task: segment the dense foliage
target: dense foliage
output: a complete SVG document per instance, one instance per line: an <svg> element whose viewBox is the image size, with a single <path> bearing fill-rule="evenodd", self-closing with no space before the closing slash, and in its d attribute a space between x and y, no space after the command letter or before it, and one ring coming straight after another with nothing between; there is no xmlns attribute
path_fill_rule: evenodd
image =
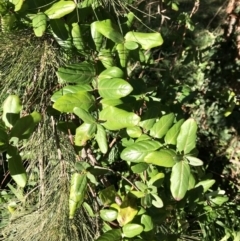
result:
<svg viewBox="0 0 240 241"><path fill-rule="evenodd" d="M2 50L0 69L1 85L7 85L1 89L2 106L0 132L0 151L12 179L1 193L0 201L3 205L1 212L2 237L6 240L39 240L89 240L105 241L154 240L240 240L239 221L240 209L239 200L239 120L237 74L239 70L238 47L236 38L238 26L228 22L224 23L224 9L238 18L237 3L219 6L203 1L203 6L211 5L204 16L199 2L165 0L157 3L149 1L119 1L101 0L70 1L57 0L50 3L45 0L0 0L1 37L10 39L1 46ZM24 39L26 34L30 35L29 44L44 49L39 63L31 62L28 75L33 85L30 90L19 67L14 73L14 67L18 66L18 52L31 49L29 45L10 53L7 44L14 43L13 37L19 35ZM26 231L30 222L33 228L30 233ZM30 56L34 59L38 55L31 51ZM32 92L30 100L25 96ZM49 68L51 75L44 73ZM12 80L16 74L20 78Z"/></svg>

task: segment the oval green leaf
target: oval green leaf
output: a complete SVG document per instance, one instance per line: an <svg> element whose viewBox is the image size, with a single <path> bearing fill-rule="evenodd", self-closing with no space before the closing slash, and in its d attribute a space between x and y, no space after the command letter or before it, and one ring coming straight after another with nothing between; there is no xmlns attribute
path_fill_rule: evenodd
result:
<svg viewBox="0 0 240 241"><path fill-rule="evenodd" d="M139 45L135 42L131 41L128 41L124 43L124 46L129 50L133 50L137 49Z"/></svg>
<svg viewBox="0 0 240 241"><path fill-rule="evenodd" d="M69 218L72 219L73 219L74 216L76 211L82 204L84 200L85 193L87 189L87 178L85 173L82 174L78 173L74 173L71 177L71 183L69 199Z"/></svg>
<svg viewBox="0 0 240 241"><path fill-rule="evenodd" d="M164 139L166 144L171 145L176 145L177 143L177 137L180 131L181 125L183 124L184 120L185 119L182 119L180 120L171 127L165 136L165 138Z"/></svg>
<svg viewBox="0 0 240 241"><path fill-rule="evenodd" d="M154 226L153 223L151 216L144 214L141 216L141 223L144 227L144 232L148 232L152 230Z"/></svg>
<svg viewBox="0 0 240 241"><path fill-rule="evenodd" d="M124 73L120 68L116 67L111 67L107 69L100 73L99 77L98 75L99 80L101 79L105 79L109 78L107 79L116 78L122 78L124 77Z"/></svg>
<svg viewBox="0 0 240 241"><path fill-rule="evenodd" d="M14 95L9 95L5 100L3 103L2 109L3 109L2 119L7 127L11 128L16 122L20 117L20 113L22 109L21 101L20 100L18 96Z"/></svg>
<svg viewBox="0 0 240 241"><path fill-rule="evenodd" d="M190 165L195 166L202 166L203 165L203 161L195 157L186 155L184 157L188 160Z"/></svg>
<svg viewBox="0 0 240 241"><path fill-rule="evenodd" d="M180 152L184 152L182 153L187 154L195 148L196 144L196 139L197 125L195 120L191 118L187 120L181 125L180 132L177 138L177 150Z"/></svg>
<svg viewBox="0 0 240 241"><path fill-rule="evenodd" d="M44 33L46 29L47 25L47 17L44 13L40 12L41 13L37 13L32 20L32 24L34 32L37 37L41 37Z"/></svg>
<svg viewBox="0 0 240 241"><path fill-rule="evenodd" d="M129 50L127 49L123 43L121 43L116 46L116 50L117 50L120 62L121 67L125 68L127 64L129 54Z"/></svg>
<svg viewBox="0 0 240 241"><path fill-rule="evenodd" d="M110 99L111 98L116 99L124 97L128 95L132 92L133 88L128 82L120 78L114 78L110 79L99 79L98 84L98 90L101 97Z"/></svg>
<svg viewBox="0 0 240 241"><path fill-rule="evenodd" d="M69 27L64 21L63 19L52 19L51 21L50 19L50 24L53 36L59 45L64 48L68 49L72 48L72 39Z"/></svg>
<svg viewBox="0 0 240 241"><path fill-rule="evenodd" d="M91 35L96 47L96 49L98 52L101 48L103 41L103 36L97 29L97 25L96 23L98 22L93 22L93 24L92 22L90 26L91 30Z"/></svg>
<svg viewBox="0 0 240 241"><path fill-rule="evenodd" d="M184 197L188 189L189 183L190 173L190 168L187 162L183 161L180 161L173 166L170 180L171 184L170 186L171 192L175 200L179 201L180 200Z"/></svg>
<svg viewBox="0 0 240 241"><path fill-rule="evenodd" d="M201 181L198 183L197 183L195 187L197 187L202 186L203 188L203 192L206 192L207 191L214 185L215 181L216 180L210 179L209 180L205 180Z"/></svg>
<svg viewBox="0 0 240 241"><path fill-rule="evenodd" d="M95 22L95 24L97 31L101 33L102 35L111 40L115 43L122 43L124 40L122 35L118 30L118 29L115 24L114 25L110 19L106 19L108 20L99 21Z"/></svg>
<svg viewBox="0 0 240 241"><path fill-rule="evenodd" d="M75 114L86 123L91 124L96 123L96 121L92 116L90 113L83 109L78 107L74 107L73 109L73 113Z"/></svg>
<svg viewBox="0 0 240 241"><path fill-rule="evenodd" d="M59 1L55 3L54 3L50 8L45 11L45 13L49 18L50 19L57 19L61 18L70 13L76 8L76 4L72 1Z"/></svg>
<svg viewBox="0 0 240 241"><path fill-rule="evenodd" d="M116 219L118 214L118 212L116 210L112 209L104 209L100 211L100 217L105 221L110 222Z"/></svg>
<svg viewBox="0 0 240 241"><path fill-rule="evenodd" d="M132 169L133 173L141 173L147 169L149 165L145 163L139 163L133 166L131 166L131 171Z"/></svg>
<svg viewBox="0 0 240 241"><path fill-rule="evenodd" d="M150 135L156 138L162 138L168 131L170 127L171 127L175 117L174 113L170 113L170 114L165 115L161 117L159 121L153 125L153 126L150 130Z"/></svg>
<svg viewBox="0 0 240 241"><path fill-rule="evenodd" d="M125 38L126 41L131 41L136 42L140 44L144 50L147 50L156 47L160 46L163 44L163 40L161 34L159 33L145 33L135 32L131 31L126 34L124 38Z"/></svg>
<svg viewBox="0 0 240 241"><path fill-rule="evenodd" d="M61 89L53 94L51 98L51 101L56 102L57 100L58 99L64 95L71 93L75 93L83 91L83 92L92 91L92 87L90 85L86 84L84 85L69 85L65 86Z"/></svg>
<svg viewBox="0 0 240 241"><path fill-rule="evenodd" d="M84 41L82 35L82 33L80 25L77 23L73 23L72 26L71 34L72 34L73 43L77 50L84 50L85 46Z"/></svg>
<svg viewBox="0 0 240 241"><path fill-rule="evenodd" d="M15 155L8 159L8 166L10 174L15 182L16 182L18 186L22 187L22 188L26 186L27 181L27 177L25 169L22 162L21 157L20 155Z"/></svg>
<svg viewBox="0 0 240 241"><path fill-rule="evenodd" d="M153 193L150 194L155 198L152 200L153 207L154 206L157 208L162 208L163 206L163 202L161 198L157 195Z"/></svg>
<svg viewBox="0 0 240 241"><path fill-rule="evenodd" d="M126 131L129 136L129 137L133 138L137 138L141 136L142 135L142 131L140 127L136 126L134 127L130 127L126 129Z"/></svg>
<svg viewBox="0 0 240 241"><path fill-rule="evenodd" d="M176 162L176 153L172 150L168 149L170 150L165 150L155 151L151 153L148 154L144 159L145 162L151 164L157 165L158 166L169 167L173 167Z"/></svg>
<svg viewBox="0 0 240 241"><path fill-rule="evenodd" d="M70 83L83 84L87 84L91 83L94 78L96 73L94 67L91 63L83 62L82 63L76 64L67 65L66 67L60 67L57 72L59 83Z"/></svg>
<svg viewBox="0 0 240 241"><path fill-rule="evenodd" d="M112 54L110 49L104 49L100 50L100 51L98 55L98 58L102 63L105 68L107 68L107 69L112 67L113 65L114 67L114 58Z"/></svg>
<svg viewBox="0 0 240 241"><path fill-rule="evenodd" d="M110 230L102 234L96 241L118 241L122 240L122 233L120 229L112 229L114 230Z"/></svg>
<svg viewBox="0 0 240 241"><path fill-rule="evenodd" d="M11 130L10 135L11 139L12 137L16 137L20 140L24 139L28 139L32 134L36 126L41 120L41 114L35 111L28 115L23 117L18 120L15 124Z"/></svg>
<svg viewBox="0 0 240 241"><path fill-rule="evenodd" d="M125 224L127 225L123 226L122 231L123 229L123 235L128 238L132 238L137 236L142 233L143 230L143 226L138 224L130 223L132 224Z"/></svg>
<svg viewBox="0 0 240 241"><path fill-rule="evenodd" d="M97 128L97 132L95 137L97 142L100 149L103 154L106 154L108 150L108 145L106 132L104 128L100 125L98 123Z"/></svg>
<svg viewBox="0 0 240 241"><path fill-rule="evenodd" d="M121 159L132 162L143 162L145 157L150 153L160 148L161 146L161 144L159 142L151 140L146 140L148 141L143 141L135 143L132 145L124 149L121 154Z"/></svg>
<svg viewBox="0 0 240 241"><path fill-rule="evenodd" d="M92 95L86 92L81 91L81 92L67 94L61 97L53 104L53 108L57 109L58 111L63 112L73 113L74 106L75 107L79 107L85 110L87 110L93 105L94 101L94 99Z"/></svg>
<svg viewBox="0 0 240 241"><path fill-rule="evenodd" d="M76 129L76 133L75 137L74 142L76 146L85 146L88 140L92 139L97 129L96 124L92 124L84 123Z"/></svg>
<svg viewBox="0 0 240 241"><path fill-rule="evenodd" d="M99 119L103 121L107 121L102 125L105 126L107 129L112 130L118 130L123 128L132 127L138 125L139 121L140 121L140 117L134 113L123 110L115 107L109 106L108 106L101 111L99 115Z"/></svg>

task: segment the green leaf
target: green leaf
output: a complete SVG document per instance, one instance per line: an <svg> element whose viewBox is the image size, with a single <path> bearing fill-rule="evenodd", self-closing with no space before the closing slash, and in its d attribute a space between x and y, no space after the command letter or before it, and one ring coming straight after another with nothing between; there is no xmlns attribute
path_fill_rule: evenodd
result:
<svg viewBox="0 0 240 241"><path fill-rule="evenodd" d="M178 5L176 3L172 3L171 6L172 10L177 11L179 10Z"/></svg>
<svg viewBox="0 0 240 241"><path fill-rule="evenodd" d="M20 113L22 109L21 101L20 100L18 96L14 95L9 95L5 100L3 103L2 109L3 109L2 119L6 126L10 128L13 126L20 117Z"/></svg>
<svg viewBox="0 0 240 241"><path fill-rule="evenodd" d="M76 4L72 1L59 1L55 3L54 3L50 8L45 11L45 13L49 18L50 19L57 19L61 18L70 13L76 8Z"/></svg>
<svg viewBox="0 0 240 241"><path fill-rule="evenodd" d="M44 13L40 12L36 14L32 20L32 24L34 32L37 37L41 37L44 33L46 29L47 25L47 17Z"/></svg>
<svg viewBox="0 0 240 241"><path fill-rule="evenodd" d="M141 205L144 207L151 207L152 205L152 198L151 194L144 194L146 195L142 198L141 199Z"/></svg>
<svg viewBox="0 0 240 241"><path fill-rule="evenodd" d="M114 230L110 230L102 234L96 241L118 241L122 240L122 233L120 229L112 229Z"/></svg>
<svg viewBox="0 0 240 241"><path fill-rule="evenodd" d="M114 58L112 54L110 49L104 49L100 50L100 51L98 55L98 58L102 63L104 67L108 69L109 68L113 67L114 65Z"/></svg>
<svg viewBox="0 0 240 241"><path fill-rule="evenodd" d="M152 177L151 178L148 182L149 185L152 185L156 182L164 178L165 177L164 173L159 173L157 174Z"/></svg>
<svg viewBox="0 0 240 241"><path fill-rule="evenodd" d="M132 92L133 89L131 85L126 81L122 79L118 78L113 78L111 79L99 79L98 83L98 87L99 93L101 97L110 99L111 98L115 99L124 97L128 95Z"/></svg>
<svg viewBox="0 0 240 241"><path fill-rule="evenodd" d="M112 130L118 130L123 128L132 127L138 125L140 118L139 116L131 112L128 112L124 110L115 107L109 106L108 106L101 111L99 115L99 119L103 121L107 121L103 124L107 129Z"/></svg>
<svg viewBox="0 0 240 241"><path fill-rule="evenodd" d="M79 107L85 110L87 110L93 105L94 101L94 99L92 95L86 92L81 91L81 92L67 94L59 98L53 105L54 108L61 112L66 112L73 113L74 106L75 107Z"/></svg>
<svg viewBox="0 0 240 241"><path fill-rule="evenodd" d="M132 162L143 162L145 157L150 153L160 148L161 146L161 144L159 142L151 140L146 140L148 141L143 141L135 143L132 145L124 149L121 154L121 159Z"/></svg>
<svg viewBox="0 0 240 241"><path fill-rule="evenodd" d="M18 120L15 124L11 130L10 135L11 138L16 137L20 140L24 139L28 139L32 134L36 126L41 120L41 114L35 111L28 115L23 117Z"/></svg>
<svg viewBox="0 0 240 241"><path fill-rule="evenodd" d="M180 161L173 166L170 180L171 184L170 188L173 196L177 201L181 200L185 195L188 189L189 184L190 172L190 168L188 164L184 161Z"/></svg>
<svg viewBox="0 0 240 241"><path fill-rule="evenodd" d="M120 99L103 99L99 102L103 105L102 106L103 109L110 106L117 106L123 104L123 101Z"/></svg>
<svg viewBox="0 0 240 241"><path fill-rule="evenodd" d="M126 225L126 224L131 222L137 214L138 212L138 208L136 204L136 199L131 196L126 196L122 203L120 207L119 207L117 220L120 226L122 226Z"/></svg>
<svg viewBox="0 0 240 241"><path fill-rule="evenodd" d="M151 140L151 137L145 134L143 134L134 142L139 142L149 140Z"/></svg>
<svg viewBox="0 0 240 241"><path fill-rule="evenodd" d="M148 164L144 163L139 163L131 167L131 169L133 172L134 173L141 173L147 169L148 168Z"/></svg>
<svg viewBox="0 0 240 241"><path fill-rule="evenodd" d="M73 109L73 113L75 114L86 123L91 124L97 123L96 122L96 121L92 116L90 113L83 109L78 107L74 107Z"/></svg>
<svg viewBox="0 0 240 241"><path fill-rule="evenodd" d="M192 173L191 173L189 177L189 181L188 190L190 190L194 188L195 186L195 182L196 182L194 177Z"/></svg>
<svg viewBox="0 0 240 241"><path fill-rule="evenodd" d="M83 203L82 205L90 217L95 217L96 215L95 216L94 212L92 208L88 203L84 202Z"/></svg>
<svg viewBox="0 0 240 241"><path fill-rule="evenodd" d="M153 223L151 216L144 214L141 216L141 223L144 227L144 232L148 232L152 230L154 226Z"/></svg>
<svg viewBox="0 0 240 241"><path fill-rule="evenodd" d="M82 33L80 25L77 23L72 23L72 28L71 32L74 46L75 46L77 50L84 50L85 48L85 44L83 43L85 43L82 36Z"/></svg>
<svg viewBox="0 0 240 241"><path fill-rule="evenodd" d="M148 189L148 186L142 182L138 181L136 181L135 184L136 186L140 191L145 193Z"/></svg>
<svg viewBox="0 0 240 241"><path fill-rule="evenodd" d="M169 167L173 167L176 162L176 154L173 150L169 149L167 150L153 151L155 152L149 153L146 157L145 155L144 161L147 163L153 164L158 166Z"/></svg>
<svg viewBox="0 0 240 241"><path fill-rule="evenodd" d="M205 180L201 181L200 182L196 184L195 188L201 186L203 187L203 192L205 193L207 191L214 185L215 181L216 180L210 179L209 180Z"/></svg>
<svg viewBox="0 0 240 241"><path fill-rule="evenodd" d="M148 33L132 32L128 32L124 37L126 41L131 41L136 42L140 44L144 50L147 50L156 47L160 46L163 44L163 40L160 33Z"/></svg>
<svg viewBox="0 0 240 241"><path fill-rule="evenodd" d="M161 199L158 195L151 193L151 194L154 198L156 200L152 200L152 204L157 208L162 208L163 207L163 203Z"/></svg>
<svg viewBox="0 0 240 241"><path fill-rule="evenodd" d="M95 176L89 172L87 172L87 177L90 182L96 186L98 185L98 182Z"/></svg>
<svg viewBox="0 0 240 241"><path fill-rule="evenodd" d="M60 67L57 72L59 83L70 83L83 84L87 84L91 83L94 78L96 73L94 67L91 63L83 62L82 63L76 64L67 65L66 67Z"/></svg>
<svg viewBox="0 0 240 241"><path fill-rule="evenodd" d="M84 123L76 129L76 133L74 142L76 146L85 146L88 140L92 139L95 133L97 128L96 129L96 124L92 124Z"/></svg>
<svg viewBox="0 0 240 241"><path fill-rule="evenodd" d="M184 151L184 154L188 154L189 152L195 148L196 144L196 139L197 125L195 120L191 118L184 122L181 126L180 132L177 138L177 150L180 152Z"/></svg>
<svg viewBox="0 0 240 241"><path fill-rule="evenodd" d="M16 12L20 10L21 10L22 6L24 2L24 0L10 0L11 3L15 6L14 11Z"/></svg>
<svg viewBox="0 0 240 241"><path fill-rule="evenodd" d="M140 127L136 126L134 127L130 127L126 129L126 131L129 137L133 138L137 138L141 136L142 135L142 131Z"/></svg>
<svg viewBox="0 0 240 241"><path fill-rule="evenodd" d="M129 12L128 13L128 14L124 16L126 16L128 20L127 21L127 25L130 29L132 26L133 22L135 18L135 16L133 12Z"/></svg>
<svg viewBox="0 0 240 241"><path fill-rule="evenodd" d="M177 137L180 131L181 125L183 124L184 120L185 119L182 119L180 120L171 127L165 136L165 138L164 139L166 144L172 145L176 145L177 143Z"/></svg>
<svg viewBox="0 0 240 241"><path fill-rule="evenodd" d="M73 219L74 216L77 209L82 205L87 188L87 178L85 173L73 173L71 177L71 183L69 199L69 219Z"/></svg>
<svg viewBox="0 0 240 241"><path fill-rule="evenodd" d="M98 75L99 80L102 79L120 78L123 78L124 77L124 73L120 68L116 67L111 67L107 69L100 73L99 77Z"/></svg>
<svg viewBox="0 0 240 241"><path fill-rule="evenodd" d="M109 222L113 221L117 218L118 214L118 212L116 210L112 209L102 209L104 210L100 210L100 217L105 221Z"/></svg>
<svg viewBox="0 0 240 241"><path fill-rule="evenodd" d="M117 194L115 189L113 185L110 186L104 189L99 192L99 197L101 201L104 206L109 205L110 205L115 202L115 198Z"/></svg>
<svg viewBox="0 0 240 241"><path fill-rule="evenodd" d="M150 135L156 138L162 138L168 131L170 127L171 127L175 117L173 113L171 113L166 115L165 115L161 117L159 121L153 125L153 126L150 130Z"/></svg>
<svg viewBox="0 0 240 241"><path fill-rule="evenodd" d="M52 31L52 33L54 37L58 44L64 48L68 48L66 49L72 48L72 40L70 32L69 27L64 21L63 19L52 19L54 20L50 20L50 24Z"/></svg>
<svg viewBox="0 0 240 241"><path fill-rule="evenodd" d="M138 236L141 232L142 234L143 228L143 226L138 224L130 223L132 224L125 224L127 225L123 226L122 231L123 229L123 235L128 238L132 238Z"/></svg>
<svg viewBox="0 0 240 241"><path fill-rule="evenodd" d="M186 155L184 157L188 160L190 165L195 166L202 166L203 165L203 161L195 157Z"/></svg>
<svg viewBox="0 0 240 241"><path fill-rule="evenodd" d="M27 177L25 169L22 162L21 157L20 155L14 155L8 159L8 166L10 174L13 179L17 184L18 186L22 187L22 188L26 186L27 181Z"/></svg>
<svg viewBox="0 0 240 241"><path fill-rule="evenodd" d="M96 50L99 51L100 51L103 41L103 36L97 29L97 22L93 22L93 24L92 22L90 26L91 30L91 35L96 47Z"/></svg>
<svg viewBox="0 0 240 241"><path fill-rule="evenodd" d="M137 198L141 198L145 197L146 193L145 195L145 192L137 191L131 191L131 195L132 194Z"/></svg>
<svg viewBox="0 0 240 241"><path fill-rule="evenodd" d="M218 196L214 198L210 198L211 204L214 206L221 206L229 200L230 199L226 196Z"/></svg>
<svg viewBox="0 0 240 241"><path fill-rule="evenodd" d="M154 114L152 109L148 110L142 117L142 119L140 123L139 124L143 129L149 131L153 126L157 118L155 115L156 115L156 109Z"/></svg>
<svg viewBox="0 0 240 241"><path fill-rule="evenodd" d="M100 149L103 154L106 154L108 150L108 144L106 132L104 128L100 125L98 123L97 128L97 132L95 137L97 142Z"/></svg>
<svg viewBox="0 0 240 241"><path fill-rule="evenodd" d="M86 84L84 85L68 85L64 87L60 90L54 93L51 98L51 101L56 102L57 100L58 99L64 95L71 93L75 93L83 91L83 92L92 91L92 87L90 85Z"/></svg>
<svg viewBox="0 0 240 241"><path fill-rule="evenodd" d="M131 41L128 41L124 43L124 46L129 50L133 50L137 49L139 45L135 42Z"/></svg>
<svg viewBox="0 0 240 241"><path fill-rule="evenodd" d="M117 25L114 25L110 19L106 19L108 20L98 21L95 24L97 31L101 33L102 35L111 40L115 43L122 43L124 40L122 35L118 30L116 26Z"/></svg>
<svg viewBox="0 0 240 241"><path fill-rule="evenodd" d="M125 68L127 64L129 54L129 50L127 49L123 43L119 43L116 47L116 49L118 53L119 58L121 67Z"/></svg>

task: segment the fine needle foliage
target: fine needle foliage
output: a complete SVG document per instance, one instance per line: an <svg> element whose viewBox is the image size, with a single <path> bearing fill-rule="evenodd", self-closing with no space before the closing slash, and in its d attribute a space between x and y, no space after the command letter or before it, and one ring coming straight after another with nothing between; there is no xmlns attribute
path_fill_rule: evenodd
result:
<svg viewBox="0 0 240 241"><path fill-rule="evenodd" d="M40 125L25 147L24 155L26 159L27 171L29 175L29 186L25 192L19 189L12 188L15 196L8 202L15 202L16 206L14 212L9 216L9 220L6 225L2 233L4 240L37 240L42 241L47 240L51 241L66 240L94 240L94 236L98 234L92 231L97 229L95 218L90 218L82 208L77 214L75 222L69 222L69 217L68 202L69 198L68 194L69 186L68 172L71 170L75 156L72 148L66 149L66 144L68 145L63 135L56 136L54 124L51 120L44 119L44 125ZM64 150L64 156L59 156L60 150ZM58 142L59 149L56 148L56 142Z"/></svg>

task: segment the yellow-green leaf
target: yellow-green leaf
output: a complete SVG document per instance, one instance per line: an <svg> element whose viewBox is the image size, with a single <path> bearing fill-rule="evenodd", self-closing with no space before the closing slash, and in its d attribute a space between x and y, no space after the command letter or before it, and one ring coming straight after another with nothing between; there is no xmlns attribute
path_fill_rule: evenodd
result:
<svg viewBox="0 0 240 241"><path fill-rule="evenodd" d="M58 19L70 13L76 8L76 4L72 1L59 1L55 3L50 7L50 8L45 11L45 13L49 18L50 19Z"/></svg>
<svg viewBox="0 0 240 241"><path fill-rule="evenodd" d="M37 13L34 17L32 21L32 24L34 32L37 37L41 37L44 33L46 29L47 25L47 17L44 13L40 12L41 13Z"/></svg>
<svg viewBox="0 0 240 241"><path fill-rule="evenodd" d="M131 41L136 42L140 44L144 50L147 50L156 47L160 46L163 44L163 40L161 34L159 33L147 33L135 32L131 31L126 34L124 38L125 38L126 41Z"/></svg>

